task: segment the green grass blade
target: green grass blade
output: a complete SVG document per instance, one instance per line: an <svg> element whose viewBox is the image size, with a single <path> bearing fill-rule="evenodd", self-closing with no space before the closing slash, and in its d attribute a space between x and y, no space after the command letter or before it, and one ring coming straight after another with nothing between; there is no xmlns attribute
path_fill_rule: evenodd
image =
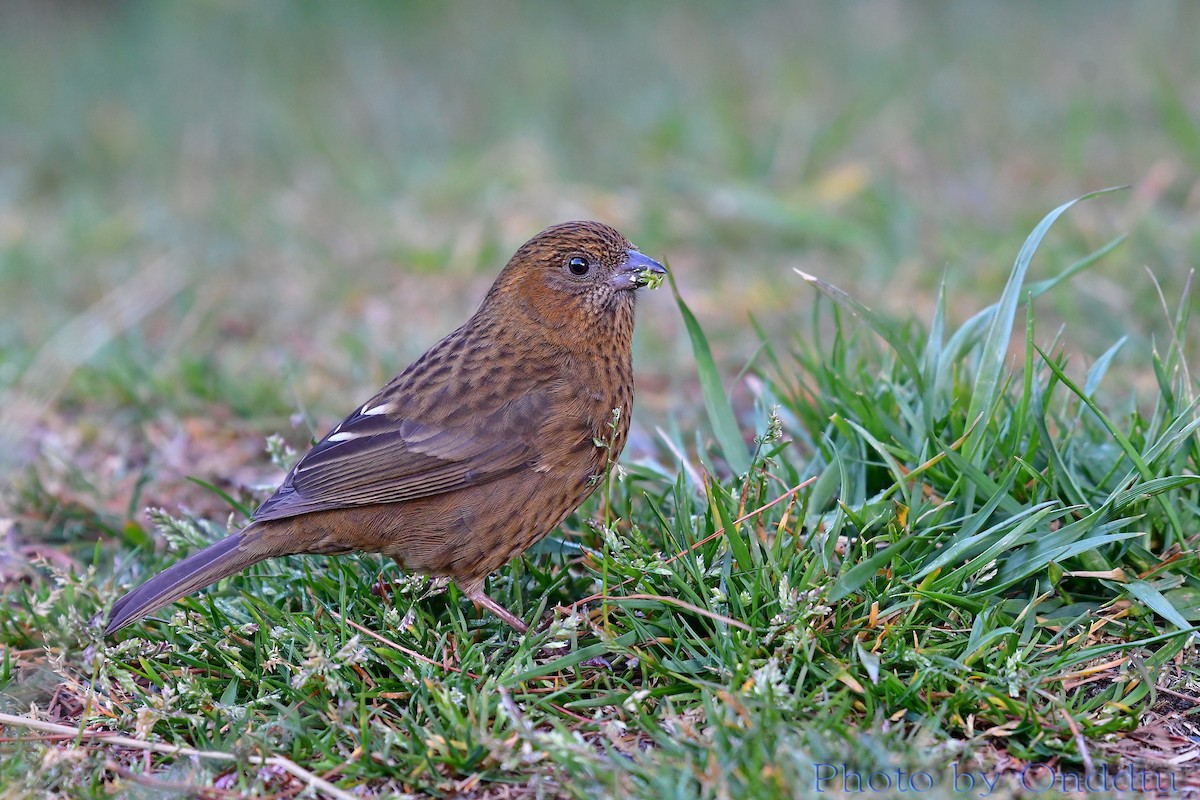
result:
<svg viewBox="0 0 1200 800"><path fill-rule="evenodd" d="M1123 585L1125 590L1142 604L1181 630L1188 630L1193 627L1183 616L1157 589L1147 582L1139 580L1134 580Z"/></svg>
<svg viewBox="0 0 1200 800"><path fill-rule="evenodd" d="M253 510L237 500L224 490L205 480L192 476L188 476L187 480L211 492L222 499L232 508L245 518L249 518L252 514Z"/></svg>
<svg viewBox="0 0 1200 800"><path fill-rule="evenodd" d="M793 269L796 274L840 305L865 321L872 330L891 347L914 379L920 381L922 374L917 357L895 325L841 289L823 280L798 269Z"/></svg>
<svg viewBox="0 0 1200 800"><path fill-rule="evenodd" d="M735 416L715 363L708 341L701 326L679 293L673 272L668 272L668 277L673 294L689 334L707 414L718 444L732 471L739 475L747 473L752 466L749 451L737 425Z"/></svg>
<svg viewBox="0 0 1200 800"><path fill-rule="evenodd" d="M1063 204L1046 215L1030 234L1021 248L983 340L983 346L966 418L973 419L989 413L998 401L1002 386L1002 377L1010 343L1016 310L1022 295L1022 286L1030 264L1040 244L1055 221L1072 206L1081 201L1114 189L1087 194ZM979 426L969 437L963 451L968 460L976 460L980 449L988 434L988 426Z"/></svg>
<svg viewBox="0 0 1200 800"><path fill-rule="evenodd" d="M976 345L994 319L999 304L997 303L983 309L972 316L956 330L942 350L939 373L943 372L960 359L972 348ZM1119 236L1097 250L1080 259L1052 278L1030 284L1027 288L1028 297L1036 299L1070 278L1097 263L1127 240L1125 236Z"/></svg>
<svg viewBox="0 0 1200 800"><path fill-rule="evenodd" d="M1131 441L1100 408L1093 398L1071 380L1060 365L1040 348L1035 345L1044 362L1050 369L1058 380L1080 399L1082 403L1095 414L1098 420L1109 433L1132 462L1144 480L1149 480L1155 477Z"/></svg>

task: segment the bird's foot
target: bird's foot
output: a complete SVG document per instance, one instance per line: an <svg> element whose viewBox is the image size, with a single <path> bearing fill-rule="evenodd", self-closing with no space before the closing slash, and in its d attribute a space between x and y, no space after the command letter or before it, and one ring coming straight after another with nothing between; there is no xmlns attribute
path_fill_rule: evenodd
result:
<svg viewBox="0 0 1200 800"><path fill-rule="evenodd" d="M518 631L523 634L529 630L527 624L491 598L480 588L469 589L463 586L465 595L479 606L489 611Z"/></svg>

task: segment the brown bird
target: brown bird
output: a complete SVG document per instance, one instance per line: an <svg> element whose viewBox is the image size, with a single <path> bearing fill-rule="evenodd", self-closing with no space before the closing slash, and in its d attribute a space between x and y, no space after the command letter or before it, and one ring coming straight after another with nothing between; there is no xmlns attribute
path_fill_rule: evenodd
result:
<svg viewBox="0 0 1200 800"><path fill-rule="evenodd" d="M602 223L583 221L552 226L521 246L500 274L475 314L461 327L445 337L334 428L298 462L275 493L258 508L245 528L171 567L121 598L112 609L105 633L110 634L168 604L262 560L279 555L378 552L394 559L405 571L452 578L466 596L524 633L527 624L485 594L484 578L549 533L598 488L608 461L621 453L628 431L633 393L631 350L636 290L666 273L662 265L639 252L620 232Z"/></svg>

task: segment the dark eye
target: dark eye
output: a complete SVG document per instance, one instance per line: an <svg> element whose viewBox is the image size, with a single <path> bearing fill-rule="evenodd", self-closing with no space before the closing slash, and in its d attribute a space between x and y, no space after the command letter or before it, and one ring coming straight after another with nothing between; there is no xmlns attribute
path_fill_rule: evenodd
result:
<svg viewBox="0 0 1200 800"><path fill-rule="evenodd" d="M574 256L567 262L567 266L571 273L577 276L583 276L589 271L590 265L584 257Z"/></svg>

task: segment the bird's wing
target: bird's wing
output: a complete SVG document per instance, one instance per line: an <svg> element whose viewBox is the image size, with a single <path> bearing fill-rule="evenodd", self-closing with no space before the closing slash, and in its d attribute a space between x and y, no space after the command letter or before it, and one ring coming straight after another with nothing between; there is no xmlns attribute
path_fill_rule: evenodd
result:
<svg viewBox="0 0 1200 800"><path fill-rule="evenodd" d="M489 416L474 417L464 414L452 415L444 422L430 424L380 413L368 403L332 430L299 461L278 491L254 512L253 521L275 520L317 511L373 504L399 502L444 493L494 480L534 462L536 434L545 418L549 398L545 392L534 392L514 399Z"/></svg>

